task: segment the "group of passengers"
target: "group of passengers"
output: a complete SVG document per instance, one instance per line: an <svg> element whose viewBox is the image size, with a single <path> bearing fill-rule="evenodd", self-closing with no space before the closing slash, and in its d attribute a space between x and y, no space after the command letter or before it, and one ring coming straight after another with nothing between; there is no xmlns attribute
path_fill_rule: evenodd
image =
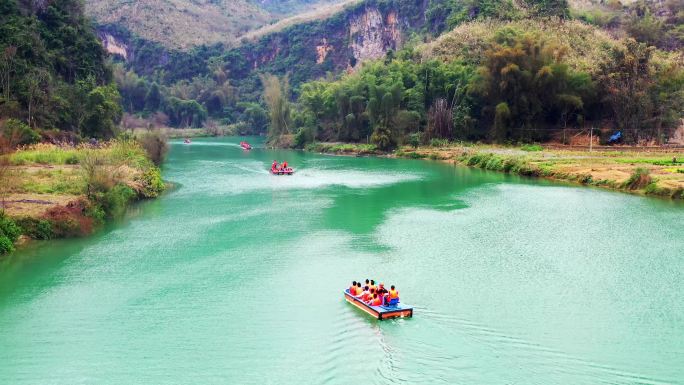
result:
<svg viewBox="0 0 684 385"><path fill-rule="evenodd" d="M271 167L272 171L286 171L284 170L288 169L288 165L287 161L283 161L283 163L279 165L277 161L278 160L274 160Z"/></svg>
<svg viewBox="0 0 684 385"><path fill-rule="evenodd" d="M367 278L364 286L361 282L353 281L348 290L351 295L361 300L368 305L373 306L381 306L394 305L399 302L399 293L393 284L388 291L385 287L383 283L379 283L376 287L375 281Z"/></svg>

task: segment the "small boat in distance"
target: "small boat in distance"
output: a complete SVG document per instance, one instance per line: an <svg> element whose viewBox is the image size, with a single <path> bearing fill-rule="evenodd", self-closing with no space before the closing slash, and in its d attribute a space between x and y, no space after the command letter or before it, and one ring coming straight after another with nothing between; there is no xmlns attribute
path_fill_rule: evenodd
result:
<svg viewBox="0 0 684 385"><path fill-rule="evenodd" d="M190 144L192 143L190 139L189 138L185 138L184 140L184 144Z"/></svg>
<svg viewBox="0 0 684 385"><path fill-rule="evenodd" d="M252 146L248 143L244 141L241 141L240 144L241 147L246 150L251 150L252 148Z"/></svg>
<svg viewBox="0 0 684 385"><path fill-rule="evenodd" d="M367 304L360 299L350 294L348 288L343 293L346 301L350 303L375 318L379 320L394 318L413 317L413 308L399 303L395 305L384 306L372 306Z"/></svg>

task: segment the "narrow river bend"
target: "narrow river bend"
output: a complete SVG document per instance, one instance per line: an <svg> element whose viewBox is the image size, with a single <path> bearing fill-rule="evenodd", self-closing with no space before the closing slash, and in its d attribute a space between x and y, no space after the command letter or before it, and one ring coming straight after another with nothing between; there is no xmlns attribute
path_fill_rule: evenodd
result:
<svg viewBox="0 0 684 385"><path fill-rule="evenodd" d="M37 243L0 262L0 384L600 384L643 384L684 383L684 204L593 189L538 181L425 161L376 158L336 157L260 148L245 153L238 145L239 138L197 139L191 146L174 142L163 175L178 185L162 198L136 205L124 219L91 238ZM398 286L404 302L415 306L415 318L378 322L343 301L342 291L353 279L377 278ZM286 160L299 171L294 176L272 176L267 171L273 159Z"/></svg>

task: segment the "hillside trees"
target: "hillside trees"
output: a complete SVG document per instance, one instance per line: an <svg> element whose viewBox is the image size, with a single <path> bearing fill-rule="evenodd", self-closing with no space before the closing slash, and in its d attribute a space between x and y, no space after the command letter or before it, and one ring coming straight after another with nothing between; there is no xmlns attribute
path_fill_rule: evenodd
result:
<svg viewBox="0 0 684 385"><path fill-rule="evenodd" d="M515 140L544 140L543 128L555 125L562 119L565 126L574 111L576 119L581 116L584 101L592 91L591 79L587 75L572 71L562 62L564 47L546 43L543 39L528 35L519 35L512 38L500 39L486 54L486 61L479 71L479 76L472 89L474 93L483 100L481 123L487 126L491 125L490 137L496 141Z"/></svg>
<svg viewBox="0 0 684 385"><path fill-rule="evenodd" d="M84 135L106 136L111 134L113 125L117 123L118 115L113 105L118 103L118 91L111 84L111 72L105 61L105 53L88 20L84 17L81 2L76 0L59 0L48 2L21 2L13 0L0 0L0 105L0 118L11 118L20 119L33 128L56 128ZM87 116L79 112L86 104L90 95L90 105L98 109Z"/></svg>
<svg viewBox="0 0 684 385"><path fill-rule="evenodd" d="M611 51L611 60L603 66L600 81L605 91L605 100L612 110L616 128L624 130L629 142L636 143L641 139L662 141L663 137L662 129L676 127L684 111L684 75L681 65L674 62L668 63L663 67L654 62L654 48L633 39L627 39L623 48L616 48Z"/></svg>

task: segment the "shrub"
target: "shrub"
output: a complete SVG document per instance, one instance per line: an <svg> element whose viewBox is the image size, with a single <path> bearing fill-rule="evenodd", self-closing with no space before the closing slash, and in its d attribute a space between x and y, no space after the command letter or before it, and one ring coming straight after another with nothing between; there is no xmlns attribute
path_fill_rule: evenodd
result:
<svg viewBox="0 0 684 385"><path fill-rule="evenodd" d="M8 253L14 251L14 243L18 238L21 233L21 230L13 220L0 211L0 255Z"/></svg>
<svg viewBox="0 0 684 385"><path fill-rule="evenodd" d="M23 234L24 234L34 239L45 240L50 239L54 237L54 233L50 221L43 219L29 217L25 217L17 220L17 224L21 227Z"/></svg>
<svg viewBox="0 0 684 385"><path fill-rule="evenodd" d="M409 144L415 148L417 148L420 144L422 140L422 133L420 132L416 132L411 134L410 134L408 138L408 144Z"/></svg>
<svg viewBox="0 0 684 385"><path fill-rule="evenodd" d="M648 169L641 168L637 168L627 181L624 183L623 187L628 188L626 189L633 190L640 189L644 188L653 182Z"/></svg>
<svg viewBox="0 0 684 385"><path fill-rule="evenodd" d="M164 183L162 179L160 170L156 167L151 167L145 171L142 175L137 178L137 180L141 185L141 190L137 192L144 198L153 198L158 196L164 191L165 187Z"/></svg>
<svg viewBox="0 0 684 385"><path fill-rule="evenodd" d="M0 255L9 253L10 252L14 251L14 246L12 241L7 237L3 235L0 235Z"/></svg>
<svg viewBox="0 0 684 385"><path fill-rule="evenodd" d="M16 222L9 217L4 214L5 213L0 212L0 235L8 238L12 243L16 241L22 232L20 227L16 223Z"/></svg>
<svg viewBox="0 0 684 385"><path fill-rule="evenodd" d="M94 194L91 199L95 205L101 208L106 216L111 217L117 217L122 215L127 205L136 194L134 190L123 184L118 184L107 191Z"/></svg>
<svg viewBox="0 0 684 385"><path fill-rule="evenodd" d="M50 209L45 213L43 219L50 221L52 224L53 233L55 237L69 237L86 235L92 232L94 225L94 219L85 215L89 206L88 201L80 200L68 204L65 206L57 206Z"/></svg>
<svg viewBox="0 0 684 385"><path fill-rule="evenodd" d="M12 145L26 145L35 143L40 140L40 135L26 124L16 119L9 119L3 123L0 130L0 135L10 139Z"/></svg>
<svg viewBox="0 0 684 385"><path fill-rule="evenodd" d="M144 134L138 138L138 141L149 157L155 165L160 165L164 160L169 149L167 136L160 130L155 130Z"/></svg>
<svg viewBox="0 0 684 385"><path fill-rule="evenodd" d="M523 145L521 148L521 150L529 152L533 152L542 151L543 149L544 148L540 145L536 144L526 144L528 145Z"/></svg>
<svg viewBox="0 0 684 385"><path fill-rule="evenodd" d="M303 148L314 140L313 129L306 127L304 127L299 129L294 138L294 148Z"/></svg>

